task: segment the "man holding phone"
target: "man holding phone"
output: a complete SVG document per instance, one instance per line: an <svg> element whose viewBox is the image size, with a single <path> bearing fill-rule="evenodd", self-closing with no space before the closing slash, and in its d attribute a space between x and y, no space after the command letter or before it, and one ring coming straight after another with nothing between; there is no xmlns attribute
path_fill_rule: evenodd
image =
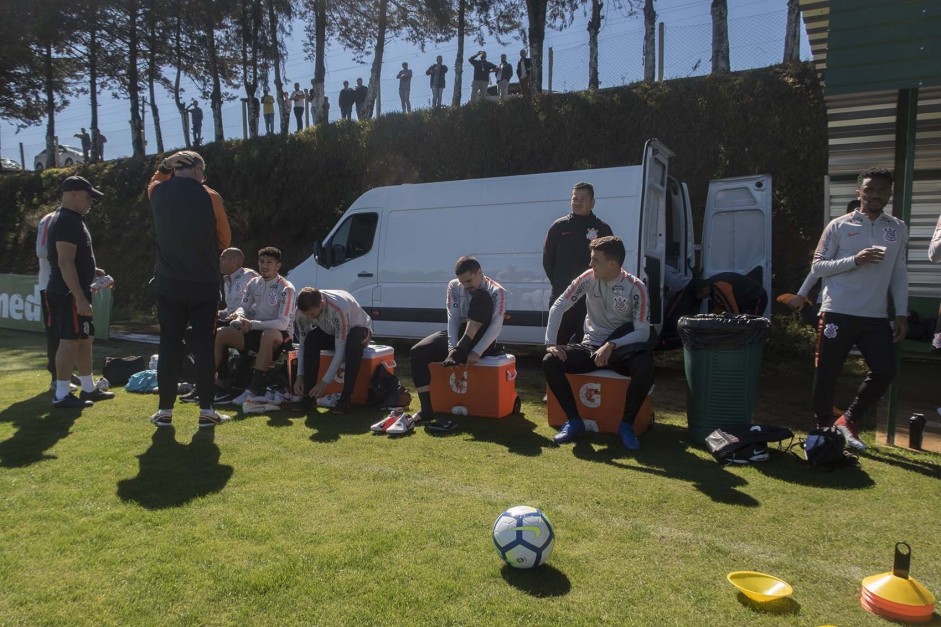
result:
<svg viewBox="0 0 941 627"><path fill-rule="evenodd" d="M829 426L832 420L834 387L849 351L856 344L865 360L869 371L856 396L844 413L832 424L843 433L850 447L863 450L867 447L859 438L855 419L864 415L880 398L896 375L893 344L905 338L908 328L906 314L908 307L907 251L908 231L903 221L882 212L892 196L893 173L883 168L871 168L859 174L857 194L861 204L860 209L831 221L822 234L815 253L812 270L815 275L826 279L818 327L816 370L813 389L813 404L818 428ZM889 298L890 294L895 315L893 326L889 319Z"/></svg>

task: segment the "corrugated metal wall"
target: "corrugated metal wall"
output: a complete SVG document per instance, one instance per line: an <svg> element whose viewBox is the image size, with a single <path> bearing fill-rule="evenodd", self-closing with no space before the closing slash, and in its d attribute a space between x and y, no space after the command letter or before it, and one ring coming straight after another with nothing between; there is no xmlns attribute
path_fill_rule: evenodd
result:
<svg viewBox="0 0 941 627"><path fill-rule="evenodd" d="M843 214L848 201L855 197L856 177L860 171L872 166L894 167L897 92L893 90L826 97L829 135L829 183L826 188L826 219ZM912 207L910 220L909 277L911 296L937 299L941 288L941 265L930 264L927 259L927 246L941 210L941 87L926 87L919 89ZM816 68L822 75L826 68L826 47L829 16L829 0L800 0ZM891 205L886 212L893 213Z"/></svg>

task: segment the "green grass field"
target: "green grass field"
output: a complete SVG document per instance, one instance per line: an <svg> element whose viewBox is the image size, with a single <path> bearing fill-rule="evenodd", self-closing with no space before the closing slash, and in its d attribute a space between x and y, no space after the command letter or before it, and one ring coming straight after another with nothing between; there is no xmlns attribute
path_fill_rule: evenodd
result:
<svg viewBox="0 0 941 627"><path fill-rule="evenodd" d="M0 330L0 579L0 625L503 625L884 625L859 606L861 578L891 569L894 542L905 540L913 546L912 575L936 594L941 593L941 536L938 532L941 467L938 456L876 446L861 456L861 468L818 473L790 453L756 467L724 468L686 441L685 416L661 411L639 454L627 454L612 436L593 435L572 446L555 447L545 419L541 378L533 366L521 373L518 388L524 400L523 414L500 421L466 418L458 435L434 438L421 430L396 440L368 433L379 412L358 408L346 416L277 414L238 418L210 433L197 433L195 407L177 404L175 429L156 430L146 419L156 407L156 397L125 394L80 413L52 409L40 354L41 336ZM501 564L491 543L490 527L501 510L522 503L542 508L551 518L558 538L548 567L519 572ZM764 606L747 601L724 580L732 570L757 570L777 575L795 586L793 598ZM154 350L111 341L96 347L97 360L107 353L146 354ZM399 364L408 361L397 344Z"/></svg>

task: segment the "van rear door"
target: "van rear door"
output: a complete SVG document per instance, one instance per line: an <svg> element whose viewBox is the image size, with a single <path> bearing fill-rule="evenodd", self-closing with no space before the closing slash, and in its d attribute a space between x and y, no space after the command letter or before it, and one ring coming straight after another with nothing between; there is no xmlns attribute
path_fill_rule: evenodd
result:
<svg viewBox="0 0 941 627"><path fill-rule="evenodd" d="M703 278L707 278L722 272L733 272L748 276L762 283L768 297L765 315L769 315L771 298L771 274L772 182L771 175L766 174L710 181L704 218L702 246Z"/></svg>
<svg viewBox="0 0 941 627"><path fill-rule="evenodd" d="M637 266L639 275L646 281L650 305L650 323L659 327L663 321L664 274L666 255L666 214L669 159L675 154L657 140L653 139L646 142L643 163L644 171L640 227L638 235L638 251Z"/></svg>

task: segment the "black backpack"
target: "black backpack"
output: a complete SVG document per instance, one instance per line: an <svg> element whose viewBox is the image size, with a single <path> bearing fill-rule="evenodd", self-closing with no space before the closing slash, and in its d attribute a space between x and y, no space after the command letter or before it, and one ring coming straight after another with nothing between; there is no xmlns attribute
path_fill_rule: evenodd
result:
<svg viewBox="0 0 941 627"><path fill-rule="evenodd" d="M725 464L732 463L741 465L769 460L771 456L768 443L793 439L793 433L787 428L771 425L744 425L736 427L728 427L713 431L706 439L706 445L718 462Z"/></svg>
<svg viewBox="0 0 941 627"><path fill-rule="evenodd" d="M813 466L826 470L832 470L841 466L858 465L858 459L846 450L846 441L842 433L833 426L812 430L801 444L805 459Z"/></svg>
<svg viewBox="0 0 941 627"><path fill-rule="evenodd" d="M385 364L380 363L373 374L367 396L367 403L377 408L383 409L393 407L408 407L411 402L411 396L395 375L388 368Z"/></svg>
<svg viewBox="0 0 941 627"><path fill-rule="evenodd" d="M104 363L102 374L112 387L125 385L131 376L137 373L148 369L150 358L146 356L128 356L126 357L106 357Z"/></svg>

